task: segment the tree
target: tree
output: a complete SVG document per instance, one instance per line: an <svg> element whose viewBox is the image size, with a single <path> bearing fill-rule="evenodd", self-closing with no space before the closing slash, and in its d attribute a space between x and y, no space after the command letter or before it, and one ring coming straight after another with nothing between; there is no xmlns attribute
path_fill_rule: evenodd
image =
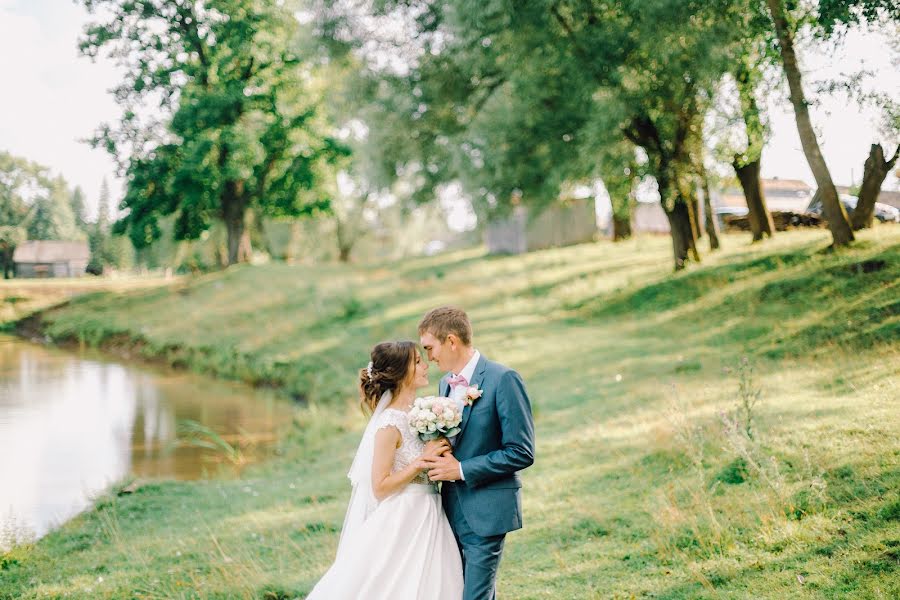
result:
<svg viewBox="0 0 900 600"><path fill-rule="evenodd" d="M714 251L720 248L718 223L713 211L709 181L709 177L705 165L703 164L702 157L700 157L699 166L699 173L700 183L704 198L705 226L706 231L709 238L710 251Z"/></svg>
<svg viewBox="0 0 900 600"><path fill-rule="evenodd" d="M85 196L83 191L80 186L76 186L73 190L70 197L70 205L75 219L76 227L84 232L87 227Z"/></svg>
<svg viewBox="0 0 900 600"><path fill-rule="evenodd" d="M339 261L345 263L350 261L352 251L356 245L365 234L367 229L366 219L366 209L372 204L372 200L377 194L360 188L354 187L343 194L335 194L331 207L334 222Z"/></svg>
<svg viewBox="0 0 900 600"><path fill-rule="evenodd" d="M38 240L78 240L84 238L84 233L77 227L70 203L71 194L66 181L62 176L51 177L43 175L36 180L41 187L33 202L34 212L27 225L27 234L29 239Z"/></svg>
<svg viewBox="0 0 900 600"><path fill-rule="evenodd" d="M694 179L695 154L700 147L702 119L714 86L733 59L736 39L735 10L718 5L694 6L679 2L628 3L594 2L585 7L574 3L552 3L550 9L562 38L568 42L573 55L582 59L581 71L593 77L603 94L594 94L604 100L595 110L619 115L617 131L647 155L647 172L656 179L663 208L670 223L676 270L683 268L689 258L700 260L696 242L699 228Z"/></svg>
<svg viewBox="0 0 900 600"><path fill-rule="evenodd" d="M109 185L105 176L102 181L99 196L96 223L97 229L101 232L108 232L111 220L111 206Z"/></svg>
<svg viewBox="0 0 900 600"><path fill-rule="evenodd" d="M27 239L27 233L25 228L5 225L0 225L0 265L2 265L3 275L4 280L11 277L14 265L13 260L13 256L16 247Z"/></svg>
<svg viewBox="0 0 900 600"><path fill-rule="evenodd" d="M895 50L900 49L896 41L897 28L900 24L900 4L890 0L820 0L817 4L817 10L814 14L814 32L819 38L828 40L839 39L851 28L864 26L871 30L883 29L888 40L893 40ZM857 204L850 217L853 230L871 227L875 204L884 180L897 161L900 151L899 146L891 159L885 159L884 150L881 144L873 143L864 165L864 171ZM900 107L895 94L888 92L865 91L862 83L870 73L862 71L848 76L847 81L830 85L831 91L835 88L841 88L848 93L848 99L878 109L883 117L880 125L882 140L893 144L900 136Z"/></svg>
<svg viewBox="0 0 900 600"><path fill-rule="evenodd" d="M631 171L626 168L620 172L608 172L603 181L610 198L613 229L613 241L621 241L632 237L632 218L633 206L635 201L633 195L634 177Z"/></svg>
<svg viewBox="0 0 900 600"><path fill-rule="evenodd" d="M699 260L696 244L698 229L690 159L711 88L729 64L740 28L735 25L733 8L682 1L631 2L554 0L511 6L496 3L440 2L382 2L415 31L413 48L403 54L410 73L385 77L390 91L383 104L402 116L384 120L403 138L386 153L389 173L403 173L429 196L438 184L458 179L475 203L480 218L504 213L518 197L537 210L557 197L562 186L604 177L599 158L605 145L622 143L623 138L644 151L646 171L655 177L671 227L676 269L683 268L688 257Z"/></svg>
<svg viewBox="0 0 900 600"><path fill-rule="evenodd" d="M27 227L35 212L29 196L39 189L38 175L44 170L39 166L0 150L0 261L5 279L12 275L13 264L12 259L16 247L27 239Z"/></svg>
<svg viewBox="0 0 900 600"><path fill-rule="evenodd" d="M125 70L124 82L114 91L124 106L118 126L103 125L94 141L119 158L127 184L122 206L125 212L114 231L128 234L138 249L151 243L161 235L159 219L166 215L175 215L175 239L196 239L218 219L227 230L228 265L240 261L247 212L256 210L268 216L297 216L314 213L326 205L307 193L314 183L313 164L334 152L334 141L320 132L324 125L315 121L316 109L308 95L304 77L310 68L294 51L300 27L289 7L279 0L235 0L181 1L81 0L92 14L109 14L108 20L89 25L80 49L91 58L106 50ZM169 115L158 122L138 117L147 102L156 102Z"/></svg>
<svg viewBox="0 0 900 600"><path fill-rule="evenodd" d="M774 222L767 207L760 175L763 149L766 137L766 132L756 98L757 83L760 67L749 63L752 59L742 58L737 61L735 77L747 139L745 152L734 154L732 165L743 190L748 209L748 217L753 241L759 241L765 236L771 238L775 232Z"/></svg>
<svg viewBox="0 0 900 600"><path fill-rule="evenodd" d="M828 167L821 152L809 112L809 106L802 84L802 76L794 47L793 31L784 8L783 0L765 0L769 11L777 37L785 75L789 84L790 100L794 110L799 135L804 152L816 182L826 218L832 235L833 247L846 246L855 240L847 215L840 201Z"/></svg>
<svg viewBox="0 0 900 600"><path fill-rule="evenodd" d="M872 144L868 158L865 162L863 177L858 197L858 202L851 216L853 229L858 230L871 227L873 221L874 209L881 187L887 175L897 162L900 155L900 146L896 149L892 158L885 159L884 150L880 144Z"/></svg>

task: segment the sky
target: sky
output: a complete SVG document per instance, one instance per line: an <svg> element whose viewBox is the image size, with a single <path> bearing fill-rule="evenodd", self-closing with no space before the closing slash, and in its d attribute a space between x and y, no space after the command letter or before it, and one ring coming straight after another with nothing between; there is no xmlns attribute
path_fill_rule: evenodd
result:
<svg viewBox="0 0 900 600"><path fill-rule="evenodd" d="M101 59L96 63L78 55L77 40L90 15L72 0L0 0L0 74L7 87L0 94L0 148L50 167L56 173L60 173L73 185L82 186L88 198L89 215L95 211L102 179L108 178L116 202L123 191L111 158L102 150L95 150L81 140L88 138L101 123L117 120L119 112L108 90L118 83L121 75L114 65ZM876 116L838 98L828 99L813 110L813 120L820 134L823 151L837 185L859 181L870 144L881 140L875 126ZM879 88L900 99L900 63L897 56L890 57L885 38L875 34L853 34L837 54L800 51L808 79L825 79L863 67L876 71ZM803 153L792 112L785 100L770 99L771 137L763 153L762 176L798 179L814 183ZM892 175L884 188L900 190L900 182Z"/></svg>

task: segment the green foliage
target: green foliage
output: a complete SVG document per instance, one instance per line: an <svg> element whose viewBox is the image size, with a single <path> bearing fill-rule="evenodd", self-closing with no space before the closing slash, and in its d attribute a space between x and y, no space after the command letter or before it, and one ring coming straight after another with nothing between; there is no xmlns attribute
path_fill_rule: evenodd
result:
<svg viewBox="0 0 900 600"><path fill-rule="evenodd" d="M719 80L743 51L748 22L760 13L744 3L675 1L635 2L532 2L526 7L500 3L422 2L377 2L343 15L342 26L325 30L340 32L353 43L373 42L355 22L365 22L367 10L383 11L417 33L399 52L411 67L404 76L373 68L372 109L362 114L370 130L372 149L361 154L376 153L386 179L399 179L414 189L413 197L432 198L439 184L459 180L481 216L489 220L521 202L540 210L572 184L599 178L609 179L616 216L629 213L629 190L635 176L655 175L665 207L671 211L690 196L690 179L701 148L701 123ZM696 245L679 234L675 247L677 267L683 266L687 249ZM648 159L638 166L634 146L642 147Z"/></svg>
<svg viewBox="0 0 900 600"><path fill-rule="evenodd" d="M80 186L76 186L72 191L70 197L70 205L75 221L77 227L83 231L86 229L87 223L85 197L84 193Z"/></svg>
<svg viewBox="0 0 900 600"><path fill-rule="evenodd" d="M743 457L737 457L722 467L718 473L714 477L715 481L719 481L726 484L733 485L738 485L744 483L749 477L748 465Z"/></svg>
<svg viewBox="0 0 900 600"><path fill-rule="evenodd" d="M83 234L78 228L71 204L71 193L64 178L60 176L53 177L47 168L0 151L0 226L12 227L24 229L28 239L45 240L77 240L83 238Z"/></svg>
<svg viewBox="0 0 900 600"><path fill-rule="evenodd" d="M900 498L897 498L889 502L879 509L878 514L879 518L886 521L900 521Z"/></svg>
<svg viewBox="0 0 900 600"><path fill-rule="evenodd" d="M125 70L125 78L115 93L124 106L121 121L116 127L103 126L93 142L118 157L129 157L120 165L129 180L122 206L126 212L115 231L129 234L136 248L144 248L161 236L160 218L175 214L174 237L179 240L196 239L219 219L227 225L229 263L237 262L247 209L274 216L308 215L327 206L328 199L311 194L315 164L343 152L342 146L321 132L322 124L315 122L315 97L309 94L304 78L311 68L294 50L300 26L287 6L274 0L220 0L205 3L131 2L123 0L82 0L90 11L110 17L106 21L88 26L80 49L90 57L109 50ZM156 97L170 114L162 123L142 124L137 116L142 106Z"/></svg>
<svg viewBox="0 0 900 600"><path fill-rule="evenodd" d="M13 255L16 247L27 239L27 231L21 227L6 225L0 225L0 264L2 267L4 278L10 278L13 267Z"/></svg>
<svg viewBox="0 0 900 600"><path fill-rule="evenodd" d="M817 23L825 34L829 35L853 25L865 23L874 24L892 21L900 24L900 6L892 0L820 0L818 4Z"/></svg>

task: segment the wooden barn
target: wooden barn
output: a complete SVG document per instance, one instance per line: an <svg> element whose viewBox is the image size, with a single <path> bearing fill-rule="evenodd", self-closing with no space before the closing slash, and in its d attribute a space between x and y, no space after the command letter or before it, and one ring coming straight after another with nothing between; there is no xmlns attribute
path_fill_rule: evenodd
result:
<svg viewBox="0 0 900 600"><path fill-rule="evenodd" d="M533 215L526 206L517 206L507 218L497 220L488 224L484 232L485 243L490 254L518 254L541 249L566 246L593 241L597 233L596 208L594 197L575 199L571 198L558 201L539 213Z"/></svg>
<svg viewBox="0 0 900 600"><path fill-rule="evenodd" d="M17 246L13 255L16 276L23 278L76 277L84 275L90 259L90 250L87 241L27 241Z"/></svg>

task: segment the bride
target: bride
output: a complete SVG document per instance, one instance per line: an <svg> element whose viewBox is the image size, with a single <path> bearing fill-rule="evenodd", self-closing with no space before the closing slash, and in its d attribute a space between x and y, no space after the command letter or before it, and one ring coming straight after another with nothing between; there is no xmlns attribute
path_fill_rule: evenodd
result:
<svg viewBox="0 0 900 600"><path fill-rule="evenodd" d="M463 594L463 571L458 547L443 510L440 495L425 473L425 459L442 455L451 448L445 438L424 444L408 427L407 416L417 389L428 385L427 362L422 360L414 342L381 342L371 351L371 363L359 373L363 407L373 412L348 474L352 484L352 492L334 563L308 596L307 600L460 600Z"/></svg>

